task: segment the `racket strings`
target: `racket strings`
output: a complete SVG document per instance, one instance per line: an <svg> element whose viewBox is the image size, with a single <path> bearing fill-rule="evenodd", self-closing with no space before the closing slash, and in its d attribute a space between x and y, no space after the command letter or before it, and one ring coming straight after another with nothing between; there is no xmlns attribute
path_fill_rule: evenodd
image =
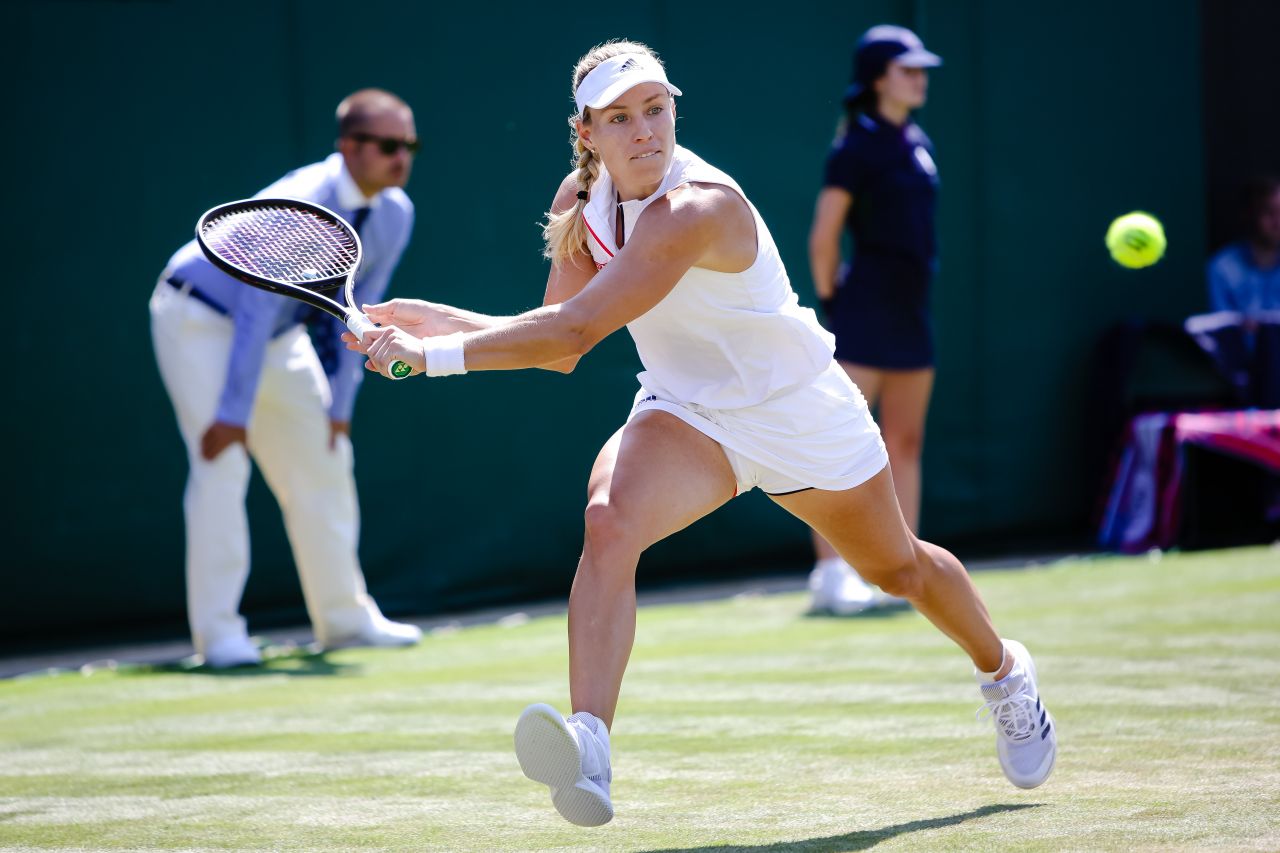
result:
<svg viewBox="0 0 1280 853"><path fill-rule="evenodd" d="M358 251L355 239L342 225L304 209L274 206L244 208L210 219L204 225L202 237L209 248L234 265L252 274L271 279L305 286L347 275L358 262Z"/></svg>

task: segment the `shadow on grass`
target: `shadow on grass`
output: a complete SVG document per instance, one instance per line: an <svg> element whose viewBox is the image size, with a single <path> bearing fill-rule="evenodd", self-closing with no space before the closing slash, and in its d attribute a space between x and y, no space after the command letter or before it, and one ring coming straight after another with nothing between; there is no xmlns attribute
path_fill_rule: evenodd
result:
<svg viewBox="0 0 1280 853"><path fill-rule="evenodd" d="M119 669L131 675L166 674L183 674L221 678L249 678L269 676L312 677L317 676L342 676L358 674L363 668L358 664L339 663L329 659L326 652L312 652L300 650L280 651L273 654L271 650L267 650L262 664L224 668L215 668L196 663L190 658L171 662L131 665Z"/></svg>
<svg viewBox="0 0 1280 853"><path fill-rule="evenodd" d="M69 675L91 676L101 672L115 673L124 676L171 675L175 674L227 678L237 678L271 676L346 676L360 674L364 668L360 663L340 663L329 659L328 652L313 645L300 647L291 643L282 645L261 644L262 664L220 668L206 667L200 657L195 655L174 659L145 662L123 662L109 658L91 661L75 667L56 667L20 674L17 678Z"/></svg>
<svg viewBox="0 0 1280 853"><path fill-rule="evenodd" d="M826 611L808 611L803 614L804 618L824 620L861 620L890 618L900 614L912 612L913 608L906 602L881 605L865 610L847 614L838 614Z"/></svg>
<svg viewBox="0 0 1280 853"><path fill-rule="evenodd" d="M667 848L649 851L645 853L801 853L838 853L868 849L888 839L911 832L947 827L994 814L1041 807L1041 803L1020 803L987 805L969 812L944 817L918 820L877 829L857 831L841 835L806 839L801 841L781 842L759 845L715 845L692 848Z"/></svg>

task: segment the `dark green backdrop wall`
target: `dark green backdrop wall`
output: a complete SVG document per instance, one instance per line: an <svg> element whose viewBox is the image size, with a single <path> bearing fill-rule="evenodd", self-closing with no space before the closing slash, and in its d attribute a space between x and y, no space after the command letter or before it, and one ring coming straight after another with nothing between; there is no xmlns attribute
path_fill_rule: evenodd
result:
<svg viewBox="0 0 1280 853"><path fill-rule="evenodd" d="M1054 4L943 0L757 4L655 0L581 11L543 4L413 4L392 1L22 2L7 6L2 60L9 93L4 149L11 294L6 541L0 641L12 646L147 626L180 630L183 608L181 495L186 462L151 353L146 302L160 269L206 207L252 193L287 170L332 151L332 107L351 89L377 84L410 101L426 145L408 190L418 206L416 232L392 291L504 314L536 305L545 280L537 223L568 163L569 69L593 42L622 35L655 45L681 88L679 140L737 177L771 226L802 299L812 304L804 241L855 38L869 25L887 20L913 26L944 59L920 120L936 141L942 181L942 269L935 286L940 367L927 444L924 532L938 541L995 547L1015 536L1086 532L1097 484L1081 462L1089 421L1091 349L1103 328L1129 314L1173 321L1202 307L1203 219L1198 12L1195 0ZM362 554L370 587L388 612L419 613L524 596L566 594L577 556L585 479L596 450L627 413L638 363L624 334L595 351L574 374L485 374L427 382L366 382L354 425L364 520ZM652 550L641 566L646 579L802 566L808 558L806 530L755 493ZM254 570L245 604L254 627L300 617L298 588L276 507L259 481L251 492ZM1172 242L1165 262L1139 274L1114 267L1100 243L1108 220L1135 207L1161 215ZM90 227L69 229L73 213Z"/></svg>

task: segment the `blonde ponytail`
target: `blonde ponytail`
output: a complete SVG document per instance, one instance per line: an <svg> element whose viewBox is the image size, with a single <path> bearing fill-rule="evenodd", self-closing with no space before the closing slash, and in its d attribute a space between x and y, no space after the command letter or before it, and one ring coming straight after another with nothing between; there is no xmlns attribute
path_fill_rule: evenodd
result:
<svg viewBox="0 0 1280 853"><path fill-rule="evenodd" d="M590 148L586 147L578 137L575 128L571 136L576 153L577 172L576 177L579 188L579 195L572 207L560 213L548 211L543 229L545 246L543 255L554 263L562 262L583 251L589 251L586 226L582 211L588 201L586 197L599 174L600 162Z"/></svg>
<svg viewBox="0 0 1280 853"><path fill-rule="evenodd" d="M593 150L584 145L577 132L577 121L590 126L590 110L581 115L575 114L568 119L571 130L570 141L573 149L579 195L572 207L560 213L548 210L543 226L544 256L555 263L564 261L579 253L589 252L588 233L582 212L587 202L586 196L600 173L601 163ZM642 43L624 40L613 40L596 46L581 58L575 66L573 76L574 93L587 74L602 62L617 55L636 53L658 58L652 50Z"/></svg>

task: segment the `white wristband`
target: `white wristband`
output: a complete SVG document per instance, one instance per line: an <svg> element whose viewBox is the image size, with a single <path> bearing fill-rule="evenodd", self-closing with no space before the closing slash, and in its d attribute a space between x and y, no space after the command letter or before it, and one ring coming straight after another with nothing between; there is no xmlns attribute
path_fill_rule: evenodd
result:
<svg viewBox="0 0 1280 853"><path fill-rule="evenodd" d="M464 359L463 331L448 335L435 337L427 337L422 340L425 368L425 375L433 377L466 374Z"/></svg>

